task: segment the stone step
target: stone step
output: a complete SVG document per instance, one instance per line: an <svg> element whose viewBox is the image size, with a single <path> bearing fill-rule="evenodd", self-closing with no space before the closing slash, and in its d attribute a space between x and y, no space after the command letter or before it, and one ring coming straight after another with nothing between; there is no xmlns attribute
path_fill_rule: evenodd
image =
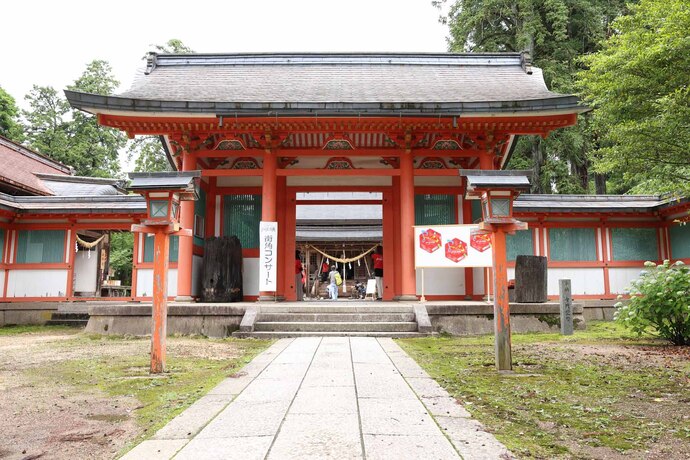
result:
<svg viewBox="0 0 690 460"><path fill-rule="evenodd" d="M52 312L51 319L46 322L47 325L61 325L77 327L86 327L89 319L89 314L81 312Z"/></svg>
<svg viewBox="0 0 690 460"><path fill-rule="evenodd" d="M236 331L231 335L238 338L274 339L285 338L310 337L378 337L401 338L415 338L428 336L429 334L414 332L361 332L357 331L335 332L315 331L317 332L295 331L264 331L244 332Z"/></svg>
<svg viewBox="0 0 690 460"><path fill-rule="evenodd" d="M332 302L336 305L322 304L311 304L302 306L294 305L267 305L263 303L259 305L261 314L272 313L368 313L410 313L414 312L414 307L410 305L395 305L387 306L377 302L366 303L360 302L356 303L351 303L343 302L344 305L337 305L338 302Z"/></svg>
<svg viewBox="0 0 690 460"><path fill-rule="evenodd" d="M263 313L263 310L257 317L257 321L262 322L411 322L415 321L415 314L413 313L348 313L323 313L319 312L309 313Z"/></svg>
<svg viewBox="0 0 690 460"><path fill-rule="evenodd" d="M395 332L416 332L418 327L416 322L256 322L254 326L254 331L296 332Z"/></svg>

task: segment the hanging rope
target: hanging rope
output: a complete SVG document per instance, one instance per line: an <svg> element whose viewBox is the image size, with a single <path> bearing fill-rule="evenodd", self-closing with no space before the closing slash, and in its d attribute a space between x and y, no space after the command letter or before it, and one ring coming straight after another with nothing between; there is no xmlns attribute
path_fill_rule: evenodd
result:
<svg viewBox="0 0 690 460"><path fill-rule="evenodd" d="M378 243L366 251L354 257L348 258L345 257L341 258L336 257L321 250L312 245L305 245L305 247L309 247L327 258L332 260L336 262L345 263L356 261L364 257L376 249L379 245Z"/></svg>
<svg viewBox="0 0 690 460"><path fill-rule="evenodd" d="M81 239L77 233L76 238L76 242L81 246L86 249L91 249L97 246L106 236L107 235L102 235L101 237L96 240L92 242L87 242Z"/></svg>

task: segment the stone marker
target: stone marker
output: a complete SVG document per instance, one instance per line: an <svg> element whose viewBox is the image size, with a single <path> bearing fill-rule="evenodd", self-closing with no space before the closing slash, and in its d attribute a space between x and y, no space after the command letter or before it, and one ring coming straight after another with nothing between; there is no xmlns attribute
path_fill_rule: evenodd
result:
<svg viewBox="0 0 690 460"><path fill-rule="evenodd" d="M573 319L573 309L571 289L571 279L560 279L559 282L560 308L560 313L561 335L572 335L574 330Z"/></svg>

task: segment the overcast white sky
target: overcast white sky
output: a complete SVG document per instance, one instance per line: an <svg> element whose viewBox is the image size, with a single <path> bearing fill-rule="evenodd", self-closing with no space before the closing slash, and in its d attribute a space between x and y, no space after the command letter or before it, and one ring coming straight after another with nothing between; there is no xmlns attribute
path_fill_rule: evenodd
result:
<svg viewBox="0 0 690 460"><path fill-rule="evenodd" d="M439 11L431 6L431 0L229 0L222 1L182 0L122 0L111 2L87 0L15 0L3 3L0 33L0 85L14 97L19 105L25 107L24 96L34 84L49 85L61 90L76 79L92 59L103 59L110 62L123 90L128 87L136 69L144 64L141 58L152 44L161 44L172 38L178 38L197 52L284 52L295 51L318 52L377 51L446 52L446 27L438 23Z"/></svg>

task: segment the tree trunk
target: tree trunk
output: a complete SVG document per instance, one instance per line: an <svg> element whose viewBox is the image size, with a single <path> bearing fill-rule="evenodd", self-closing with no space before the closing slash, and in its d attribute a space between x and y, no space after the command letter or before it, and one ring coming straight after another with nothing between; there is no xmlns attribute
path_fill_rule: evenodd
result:
<svg viewBox="0 0 690 460"><path fill-rule="evenodd" d="M606 175L604 174L594 173L595 189L595 194L599 195L603 195L607 193L606 184Z"/></svg>

